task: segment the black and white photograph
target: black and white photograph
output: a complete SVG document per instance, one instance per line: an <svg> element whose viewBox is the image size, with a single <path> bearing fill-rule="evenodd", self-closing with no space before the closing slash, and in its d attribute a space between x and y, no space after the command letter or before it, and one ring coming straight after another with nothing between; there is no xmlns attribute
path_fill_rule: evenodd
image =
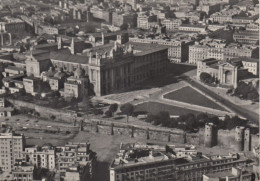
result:
<svg viewBox="0 0 260 181"><path fill-rule="evenodd" d="M259 131L260 116L259 101L259 0L0 0L0 181L260 181L260 144Z"/></svg>

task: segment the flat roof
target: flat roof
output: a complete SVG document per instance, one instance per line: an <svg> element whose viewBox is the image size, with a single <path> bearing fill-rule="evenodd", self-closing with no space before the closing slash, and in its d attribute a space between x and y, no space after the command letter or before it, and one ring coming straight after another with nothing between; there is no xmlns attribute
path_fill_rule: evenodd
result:
<svg viewBox="0 0 260 181"><path fill-rule="evenodd" d="M230 60L233 61L240 61L253 62L259 63L259 59L255 58L243 57L237 57L239 58L234 58Z"/></svg>
<svg viewBox="0 0 260 181"><path fill-rule="evenodd" d="M9 66L4 69L14 70L18 70L19 72L19 70L24 71L26 70L23 68L18 67L14 66Z"/></svg>
<svg viewBox="0 0 260 181"><path fill-rule="evenodd" d="M87 64L89 63L88 56L76 55L63 54L57 51L58 52L51 52L50 55L50 59L61 61L69 62L74 63L83 64Z"/></svg>

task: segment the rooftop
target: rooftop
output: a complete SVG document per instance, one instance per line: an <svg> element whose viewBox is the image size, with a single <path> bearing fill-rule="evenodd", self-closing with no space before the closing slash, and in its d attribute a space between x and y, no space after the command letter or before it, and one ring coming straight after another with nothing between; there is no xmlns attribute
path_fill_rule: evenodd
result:
<svg viewBox="0 0 260 181"><path fill-rule="evenodd" d="M5 68L5 70L12 70L25 71L25 69L23 68L18 67L14 66L7 66L9 67Z"/></svg>
<svg viewBox="0 0 260 181"><path fill-rule="evenodd" d="M54 52L51 52L50 55L50 59L55 60L61 61L70 62L78 64L88 64L88 57L86 56L79 55L75 55L63 54L58 51Z"/></svg>
<svg viewBox="0 0 260 181"><path fill-rule="evenodd" d="M240 57L236 58L230 60L232 61L240 61L253 62L259 63L259 59L246 57Z"/></svg>

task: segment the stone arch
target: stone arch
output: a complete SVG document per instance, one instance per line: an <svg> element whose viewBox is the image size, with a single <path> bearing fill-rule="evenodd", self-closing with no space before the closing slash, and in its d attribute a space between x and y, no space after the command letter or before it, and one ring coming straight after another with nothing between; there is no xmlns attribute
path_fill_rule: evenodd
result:
<svg viewBox="0 0 260 181"><path fill-rule="evenodd" d="M225 80L224 78L226 84L232 84L232 72L228 70L226 71L225 71L224 76Z"/></svg>

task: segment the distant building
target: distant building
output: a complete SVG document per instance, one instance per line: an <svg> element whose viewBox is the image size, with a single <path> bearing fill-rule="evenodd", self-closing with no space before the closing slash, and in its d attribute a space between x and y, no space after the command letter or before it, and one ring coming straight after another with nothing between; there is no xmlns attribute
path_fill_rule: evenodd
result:
<svg viewBox="0 0 260 181"><path fill-rule="evenodd" d="M25 62L26 64L26 71L28 76L32 76L40 78L39 77L41 76L41 72L46 71L48 70L50 66L51 66L50 61L49 53L42 53L44 54L34 55L32 54L28 56Z"/></svg>
<svg viewBox="0 0 260 181"><path fill-rule="evenodd" d="M108 23L112 23L112 14L109 10L105 10L100 8L96 6L92 6L94 7L90 8L90 12L91 12L93 17L99 19L103 20Z"/></svg>
<svg viewBox="0 0 260 181"><path fill-rule="evenodd" d="M197 61L212 58L214 58L218 60L229 60L233 58L240 57L252 57L252 54L254 50L254 47L248 46L242 46L238 44L234 43L228 44L224 41L223 40L207 38L199 42L195 42L195 44L189 46L189 63L194 64L196 64Z"/></svg>
<svg viewBox="0 0 260 181"><path fill-rule="evenodd" d="M0 117L11 117L14 111L14 108L10 107L7 107L6 102L4 98L0 98Z"/></svg>
<svg viewBox="0 0 260 181"><path fill-rule="evenodd" d="M68 0L60 0L59 3L59 7L63 9L68 9L69 7L69 5Z"/></svg>
<svg viewBox="0 0 260 181"><path fill-rule="evenodd" d="M246 167L232 167L232 169L231 171L227 171L219 173L211 173L203 175L203 181L234 181L239 180L246 181L250 181L254 180L255 177L253 172L249 170L248 171Z"/></svg>
<svg viewBox="0 0 260 181"><path fill-rule="evenodd" d="M254 32L258 32L259 30L259 24L253 23L249 24L246 25L246 30L251 32L252 30L252 34Z"/></svg>
<svg viewBox="0 0 260 181"><path fill-rule="evenodd" d="M27 147L22 154L25 162L40 168L45 168L50 170L54 170L55 168L56 160L55 153L55 149L51 147L47 146L40 147L36 146L32 147Z"/></svg>
<svg viewBox="0 0 260 181"><path fill-rule="evenodd" d="M23 135L17 134L15 133L9 129L8 129L5 131L0 133L0 146L1 150L0 159L0 166L1 170L8 172L11 172L15 167L15 160L18 159L22 159L22 154L25 144L25 139Z"/></svg>
<svg viewBox="0 0 260 181"><path fill-rule="evenodd" d="M137 27L143 29L151 29L149 28L154 27L158 24L157 20L157 16L156 15L152 15L148 16L143 14L139 14L137 18Z"/></svg>
<svg viewBox="0 0 260 181"><path fill-rule="evenodd" d="M178 30L179 27L182 23L183 22L179 19L165 19L161 21L162 25L163 25L165 26L167 31L173 31Z"/></svg>
<svg viewBox="0 0 260 181"><path fill-rule="evenodd" d="M206 13L208 15L210 15L216 12L219 12L221 9L221 5L218 3L211 3L203 4L200 2L201 3L198 7L197 5L197 9L196 7L197 11L202 11Z"/></svg>
<svg viewBox="0 0 260 181"><path fill-rule="evenodd" d="M57 157L58 169L61 173L61 176L67 178L74 174L70 174L65 172L68 170L77 171L80 173L80 177L84 178L85 180L93 178L95 176L96 158L96 153L93 152L90 148L90 144L88 143L69 143L62 147L57 147Z"/></svg>
<svg viewBox="0 0 260 181"><path fill-rule="evenodd" d="M23 82L25 91L27 93L34 94L36 91L37 86L39 83L40 79L39 79L32 77L25 77L27 78L23 78Z"/></svg>
<svg viewBox="0 0 260 181"><path fill-rule="evenodd" d="M206 26L200 25L183 24L179 26L179 31L184 31L193 32L197 32L201 33L206 31Z"/></svg>
<svg viewBox="0 0 260 181"><path fill-rule="evenodd" d="M167 40L161 39L142 38L135 37L133 38L129 38L129 41L132 42L142 43L153 44L157 44L159 45L168 47L168 56L171 62L183 62L188 60L188 46L193 42L191 41L181 41L175 40L177 41L166 39Z"/></svg>
<svg viewBox="0 0 260 181"><path fill-rule="evenodd" d="M8 17L3 17L4 22L0 22L0 31L2 31L10 33L25 32L25 24L21 19Z"/></svg>
<svg viewBox="0 0 260 181"><path fill-rule="evenodd" d="M34 165L31 165L21 161L22 160L17 159L13 170L12 171L12 179L15 180L31 181L34 180L33 177L34 169Z"/></svg>
<svg viewBox="0 0 260 181"><path fill-rule="evenodd" d="M84 98L82 97L87 94L87 92L89 85L89 80L87 76L85 74L84 70L79 67L75 70L74 75L74 76L69 77L64 84L64 89L60 91L61 96L68 97Z"/></svg>
<svg viewBox="0 0 260 181"><path fill-rule="evenodd" d="M215 22L222 24L228 23L232 23L233 17L233 16L238 14L242 11L239 9L231 9L227 10L223 10L219 12L213 13L210 17L214 23Z"/></svg>
<svg viewBox="0 0 260 181"><path fill-rule="evenodd" d="M245 16L241 16L237 15L232 17L232 23L235 25L247 24L254 23L259 17L259 13L258 15L252 16L251 17Z"/></svg>
<svg viewBox="0 0 260 181"><path fill-rule="evenodd" d="M249 71L247 72L250 72L255 75L259 75L259 59L254 58L242 57L238 57L240 58L236 58L242 60L243 67Z"/></svg>
<svg viewBox="0 0 260 181"><path fill-rule="evenodd" d="M239 30L241 31L236 31L233 35L234 42L235 41L240 43L249 44L254 44L254 45L258 43L259 43L259 31L255 31Z"/></svg>
<svg viewBox="0 0 260 181"><path fill-rule="evenodd" d="M119 27L124 24L128 26L130 28L135 28L137 25L137 15L135 14L129 14L113 12L112 15L112 24L116 26L120 26Z"/></svg>
<svg viewBox="0 0 260 181"><path fill-rule="evenodd" d="M17 75L24 74L26 73L26 70L23 68L18 67L14 66L10 66L6 67L4 72L1 74L5 75L3 76L6 77Z"/></svg>
<svg viewBox="0 0 260 181"><path fill-rule="evenodd" d="M56 35L60 34L58 32L58 28L50 26L45 26L42 25L38 26L36 30L38 31L34 32L39 35L46 34L52 35Z"/></svg>

